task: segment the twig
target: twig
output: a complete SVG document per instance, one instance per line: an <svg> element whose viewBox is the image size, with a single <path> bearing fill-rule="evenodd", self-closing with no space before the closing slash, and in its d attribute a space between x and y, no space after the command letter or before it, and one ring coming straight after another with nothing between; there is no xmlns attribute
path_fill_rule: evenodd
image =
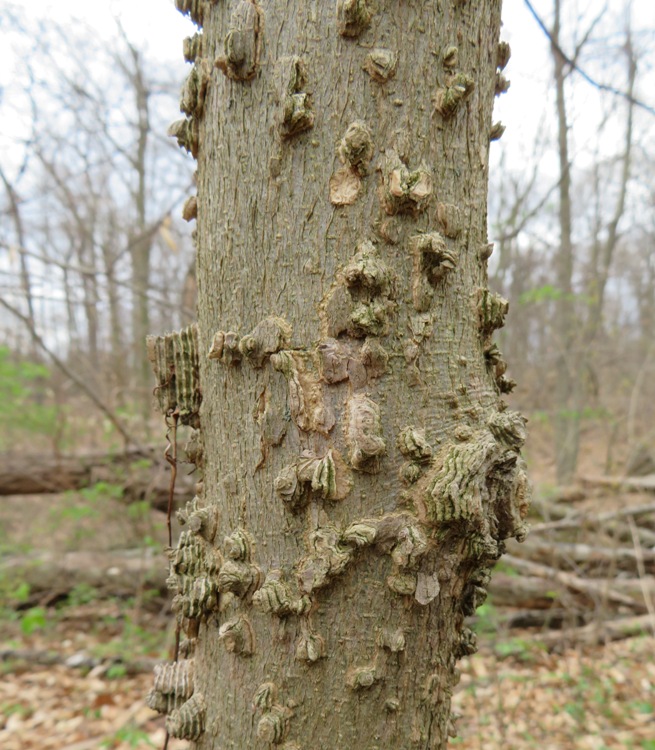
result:
<svg viewBox="0 0 655 750"><path fill-rule="evenodd" d="M172 536L171 519L177 474L177 425L179 417L179 410L176 408L171 414L166 416L166 423L168 428L166 436L168 443L164 453L165 458L171 467L171 472L168 507L167 514L168 546L172 548ZM180 639L180 624L178 620L176 625L175 650L174 661L178 662ZM167 750L170 738L170 734L167 727L162 750ZM173 421L169 424L169 417Z"/></svg>
<svg viewBox="0 0 655 750"><path fill-rule="evenodd" d="M168 443L164 453L164 457L171 467L168 504L167 512L168 547L172 548L172 537L171 518L174 501L175 487L177 475L177 425L179 417L179 410L176 408L170 415L166 417L166 424L168 428L166 436ZM169 417L173 423L169 423Z"/></svg>
<svg viewBox="0 0 655 750"><path fill-rule="evenodd" d="M584 626L531 635L521 639L523 641L533 641L547 647L549 651L561 650L564 645L574 643L580 643L588 645L593 645L615 640L619 640L644 633L648 629L655 628L655 620L651 614L643 615L606 621L594 622Z"/></svg>
<svg viewBox="0 0 655 750"><path fill-rule="evenodd" d="M627 93L609 85L598 82L594 79L581 68L575 60L571 59L554 39L552 34L534 8L529 0L524 0L527 7L539 26L545 34L553 47L557 53L572 70L576 70L584 80L599 90L607 92L625 99L632 104L643 109L652 115L655 115L655 108Z"/></svg>
<svg viewBox="0 0 655 750"><path fill-rule="evenodd" d="M655 513L655 503L650 503L645 505L625 507L615 511L611 511L599 514L580 513L576 513L564 519L535 525L530 530L530 534L538 534L547 531L572 528L579 528L585 525L598 525L613 519L627 516L634 517L651 513Z"/></svg>

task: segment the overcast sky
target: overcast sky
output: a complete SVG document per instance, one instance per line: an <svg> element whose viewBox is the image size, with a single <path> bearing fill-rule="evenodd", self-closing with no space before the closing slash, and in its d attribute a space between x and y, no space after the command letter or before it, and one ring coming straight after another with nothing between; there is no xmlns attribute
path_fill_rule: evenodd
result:
<svg viewBox="0 0 655 750"><path fill-rule="evenodd" d="M552 128L552 68L546 37L528 11L524 0L505 0L503 8L504 27L501 36L512 44L512 58L506 72L512 84L509 93L497 99L494 119L503 121L507 129L503 140L492 149L496 158L503 150L508 166L521 168L534 150L535 134ZM185 75L185 65L182 59L182 39L195 30L191 22L176 11L172 0L28 0L31 18L50 17L62 21L80 19L95 29L99 38L115 34L114 18L119 18L131 41L142 48L174 74L179 71L180 83ZM620 69L607 67L611 60L606 48L618 48L622 42L621 12L628 4L627 0L564 0L568 28L577 27L577 37L581 36L591 21L603 8L607 7L605 26L601 23L597 32L601 38L596 45L590 44L582 64L599 80L621 86ZM622 102L611 96L599 97L598 91L575 75L575 96L571 96L569 115L578 128L572 131L571 147L578 165L584 165L586 150L592 159L592 150L589 137L608 108L619 110ZM652 48L655 31L655 0L632 0L632 19L637 31L637 43ZM7 90L12 73L21 62L13 57L11 44L4 44L0 49L0 85ZM636 95L655 107L654 72L642 74ZM537 11L548 23L552 10L553 0L531 0ZM557 167L554 153L546 153L542 167L556 175ZM650 115L641 120L643 129L655 130L655 117ZM10 0L0 0L0 19L3 9L13 4ZM563 45L568 50L574 46L574 39L565 39ZM612 150L613 136L610 128L606 148ZM6 31L6 24L1 24L0 31Z"/></svg>
<svg viewBox="0 0 655 750"><path fill-rule="evenodd" d="M191 22L176 11L172 0L38 0L29 0L30 16L56 18L61 21L67 18L83 20L96 30L99 37L113 35L115 27L111 19L118 17L132 42L147 49L152 56L184 75L181 47L182 39L194 30ZM496 108L497 118L505 123L518 152L530 142L532 133L542 119L545 108L544 93L547 89L552 67L548 56L546 38L529 13L523 0L505 0L503 8L504 28L501 36L510 41L513 53L507 72L512 84L509 94L500 98ZM608 6L610 16L626 5L626 0L565 0L565 10L581 20L579 24L581 30L603 7ZM655 29L655 0L632 0L633 22L638 29L652 33ZM576 116L586 116L590 121L599 116L596 93L586 84L581 92ZM0 84L6 84L14 63L9 44L0 47ZM553 4L552 0L532 0L534 6L544 19L548 20ZM642 86L641 94L655 104L653 88L646 89ZM8 0L0 0L0 13L12 3ZM598 68L598 63L588 62L590 66Z"/></svg>

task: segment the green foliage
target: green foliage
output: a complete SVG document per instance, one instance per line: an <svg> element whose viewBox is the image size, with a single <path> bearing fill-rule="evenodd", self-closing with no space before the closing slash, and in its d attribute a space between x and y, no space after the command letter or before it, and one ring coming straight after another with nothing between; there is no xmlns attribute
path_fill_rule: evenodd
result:
<svg viewBox="0 0 655 750"><path fill-rule="evenodd" d="M125 742L131 748L137 748L141 746L153 747L155 746L151 741L147 733L133 724L128 724L118 730L112 735L101 742L99 747L108 748L113 748Z"/></svg>
<svg viewBox="0 0 655 750"><path fill-rule="evenodd" d="M24 635L29 635L38 630L42 629L47 625L46 610L42 607L32 607L21 614L20 623L21 630Z"/></svg>
<svg viewBox="0 0 655 750"><path fill-rule="evenodd" d="M478 607L476 611L476 631L480 633L495 634L498 629L498 617L496 609L490 600L488 598L485 603Z"/></svg>
<svg viewBox="0 0 655 750"><path fill-rule="evenodd" d="M107 671L106 674L107 679L119 679L125 677L127 674L127 667L123 664L118 663L110 666Z"/></svg>
<svg viewBox="0 0 655 750"><path fill-rule="evenodd" d="M68 543L71 548L77 547L80 541L89 534L89 524L83 525L83 521L96 521L90 528L101 528L101 522L106 519L111 506L111 501L121 499L124 491L121 485L100 481L89 487L64 493L60 502L51 508L49 515L53 525L59 525L63 522L73 522L71 535Z"/></svg>
<svg viewBox="0 0 655 750"><path fill-rule="evenodd" d="M145 470L152 468L153 464L152 460L147 458L142 458L134 461L130 464L130 470L134 471Z"/></svg>
<svg viewBox="0 0 655 750"><path fill-rule="evenodd" d="M581 410L563 409L558 410L557 414L559 418L571 420L603 420L611 417L611 413L606 408L602 407L594 408L590 407L586 407Z"/></svg>
<svg viewBox="0 0 655 750"><path fill-rule="evenodd" d="M18 715L24 719L30 717L33 712L33 708L20 703L4 703L0 705L0 715L7 717L14 715Z"/></svg>
<svg viewBox="0 0 655 750"><path fill-rule="evenodd" d="M97 509L86 505L76 505L78 504L65 506L57 510L53 510L52 513L62 520L68 520L78 522L88 518L96 518L100 515Z"/></svg>
<svg viewBox="0 0 655 750"><path fill-rule="evenodd" d="M112 658L128 660L136 655L146 655L165 658L167 651L167 633L162 630L153 631L145 628L128 620L124 620L122 629L119 636L108 642L98 642L93 649L93 654L101 658ZM104 618L104 625L116 625L117 617Z"/></svg>
<svg viewBox="0 0 655 750"><path fill-rule="evenodd" d="M503 658L512 657L526 663L534 662L539 651L546 650L542 643L516 637L500 641L494 644L494 651L498 657Z"/></svg>
<svg viewBox="0 0 655 750"><path fill-rule="evenodd" d="M572 293L566 294L560 289L550 284L547 284L540 287L528 290L519 296L518 303L524 305L537 304L551 302L563 299L573 302L577 301L587 305L593 305L597 300L592 296L581 293Z"/></svg>
<svg viewBox="0 0 655 750"><path fill-rule="evenodd" d="M497 572L499 572L511 577L517 577L520 575L516 569L506 562L502 558L495 563L494 570Z"/></svg>
<svg viewBox="0 0 655 750"><path fill-rule="evenodd" d="M519 304L535 304L552 301L560 299L563 295L562 291L551 285L544 285L544 286L529 290L520 295L518 300Z"/></svg>
<svg viewBox="0 0 655 750"><path fill-rule="evenodd" d="M127 514L130 519L136 522L140 522L146 520L149 516L151 509L150 503L146 500L141 500L130 504L127 509Z"/></svg>
<svg viewBox="0 0 655 750"><path fill-rule="evenodd" d="M564 705L564 711L572 717L577 723L581 724L584 722L586 711L584 704L579 702L569 702Z"/></svg>
<svg viewBox="0 0 655 750"><path fill-rule="evenodd" d="M82 489L78 492L83 498L91 503L94 503L104 499L121 499L125 490L121 485L109 483L104 481L100 481L91 486Z"/></svg>
<svg viewBox="0 0 655 750"><path fill-rule="evenodd" d="M30 585L26 582L21 582L10 594L10 598L17 603L23 603L27 601L29 597L30 591Z"/></svg>
<svg viewBox="0 0 655 750"><path fill-rule="evenodd" d="M66 602L67 606L77 607L92 603L98 598L98 592L94 587L87 583L81 582L74 587L69 593Z"/></svg>
<svg viewBox="0 0 655 750"><path fill-rule="evenodd" d="M15 361L8 346L0 346L0 422L5 426L0 435L0 447L5 449L14 444L18 439L37 434L52 436L56 435L58 415L56 406L47 404L49 371L44 365L26 361Z"/></svg>
<svg viewBox="0 0 655 750"><path fill-rule="evenodd" d="M0 607L0 621L16 622L21 620L21 614L16 611L16 607L27 602L29 598L30 590L29 583L23 582L17 584L4 574L0 578L0 601L2 601L2 607Z"/></svg>
<svg viewBox="0 0 655 750"><path fill-rule="evenodd" d="M530 421L537 424L546 425L550 422L550 417L547 411L543 410L535 410L530 413Z"/></svg>

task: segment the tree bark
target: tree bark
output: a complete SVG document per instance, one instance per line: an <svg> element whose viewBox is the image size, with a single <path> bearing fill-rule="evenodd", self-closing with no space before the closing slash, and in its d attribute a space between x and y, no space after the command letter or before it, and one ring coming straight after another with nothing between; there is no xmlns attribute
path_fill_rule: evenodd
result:
<svg viewBox="0 0 655 750"><path fill-rule="evenodd" d="M186 511L189 527L171 553L171 585L181 628L187 632L186 657L156 682L149 703L167 712L169 733L195 740L198 750L262 748L444 748L448 742L451 692L458 679L455 659L475 649L464 620L483 600L491 566L503 550L503 538L522 535L529 490L519 450L524 439L524 419L501 404L504 364L490 337L502 324L508 303L487 289L486 188L493 94L506 86L498 71L509 51L498 47L500 0L373 4L364 0L294 3L177 1L205 29L200 41L185 44L188 58L198 51L181 103L188 117L170 130L197 159L199 329L149 340L162 412L183 424L200 425L204 443L204 489Z"/></svg>

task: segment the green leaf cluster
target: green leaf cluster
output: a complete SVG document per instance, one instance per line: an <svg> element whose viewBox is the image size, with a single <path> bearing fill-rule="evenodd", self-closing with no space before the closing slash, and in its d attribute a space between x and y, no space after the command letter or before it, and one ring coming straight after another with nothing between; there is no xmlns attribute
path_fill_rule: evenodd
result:
<svg viewBox="0 0 655 750"><path fill-rule="evenodd" d="M0 422L5 427L0 434L0 447L5 448L16 441L19 436L38 434L54 435L56 431L57 413L56 407L48 402L50 372L44 365L24 360L16 360L7 346L0 346Z"/></svg>

